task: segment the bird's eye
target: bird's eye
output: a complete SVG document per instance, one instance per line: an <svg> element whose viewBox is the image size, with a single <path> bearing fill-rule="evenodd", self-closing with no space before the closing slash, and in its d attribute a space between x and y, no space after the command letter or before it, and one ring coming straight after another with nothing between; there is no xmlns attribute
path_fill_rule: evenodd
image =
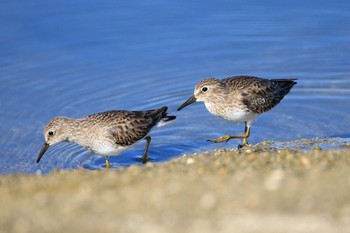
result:
<svg viewBox="0 0 350 233"><path fill-rule="evenodd" d="M50 131L49 130L48 135L53 136L54 135L54 131Z"/></svg>
<svg viewBox="0 0 350 233"><path fill-rule="evenodd" d="M207 87L203 87L202 90L202 92L205 92L209 89Z"/></svg>

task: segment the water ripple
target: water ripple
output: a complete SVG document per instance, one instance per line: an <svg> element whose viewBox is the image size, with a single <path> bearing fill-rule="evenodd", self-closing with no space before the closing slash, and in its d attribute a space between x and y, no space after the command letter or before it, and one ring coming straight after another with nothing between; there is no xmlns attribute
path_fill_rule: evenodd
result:
<svg viewBox="0 0 350 233"><path fill-rule="evenodd" d="M210 144L205 140L226 134L241 133L244 127L242 123L227 122L208 113L203 104L194 104L179 112L175 111L193 92L194 85L203 78L212 77L223 78L235 75L253 75L269 78L298 78L298 83L287 97L274 109L258 118L253 125L250 141L254 143L269 139L274 140L292 140L302 137L312 138L316 137L349 135L350 84L348 55L350 51L348 23L350 19L343 0L334 5L323 2L316 5L301 1L290 3L230 2L214 3L207 0L198 4L188 2L162 3L158 1L138 2L108 2L108 6L80 1L73 3L65 0L56 6L40 0L19 5L15 2L7 1L0 10L0 18L3 23L0 29L0 81L1 100L0 105L0 147L2 151L0 162L0 173L46 173L54 169L104 169L104 158L76 145L62 143L49 149L39 164L34 163L43 141L42 129L50 119L59 115L79 118L97 112L115 109L142 110L169 106L169 115L177 115L177 120L170 125L151 131L152 143L149 151L152 162L162 162L181 155L220 148L236 147L240 141L232 140L226 144ZM142 142L129 151L111 158L114 169L140 163L139 159L146 145Z"/></svg>

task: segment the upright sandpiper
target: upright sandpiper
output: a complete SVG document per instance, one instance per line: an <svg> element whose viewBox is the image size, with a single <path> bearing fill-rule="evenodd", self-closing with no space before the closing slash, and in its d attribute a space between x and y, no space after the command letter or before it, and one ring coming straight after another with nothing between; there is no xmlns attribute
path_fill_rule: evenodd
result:
<svg viewBox="0 0 350 233"><path fill-rule="evenodd" d="M110 168L109 156L118 155L131 147L144 138L147 142L145 150L141 160L145 164L148 160L147 153L151 141L151 137L147 135L154 126L161 126L175 119L176 117L167 115L167 107L163 107L159 109L142 111L134 111L116 110L93 114L81 119L76 119L65 117L57 117L52 119L46 126L44 130L44 134L45 142L37 158L36 162L38 163L46 151L50 146L59 142L69 142L76 143L98 154L106 156L106 168Z"/></svg>
<svg viewBox="0 0 350 233"><path fill-rule="evenodd" d="M233 138L243 138L243 144L238 147L240 147L248 144L247 139L250 135L250 130L253 120L259 115L271 109L275 106L288 94L292 87L296 84L295 79L266 79L250 76L235 76L220 80L215 78L209 78L201 81L195 86L194 95L191 97L178 108L178 111L190 104L196 102L204 102L207 109L212 114L227 120L237 122L245 122L245 133L241 135L227 135L207 141L214 142L226 142Z"/></svg>

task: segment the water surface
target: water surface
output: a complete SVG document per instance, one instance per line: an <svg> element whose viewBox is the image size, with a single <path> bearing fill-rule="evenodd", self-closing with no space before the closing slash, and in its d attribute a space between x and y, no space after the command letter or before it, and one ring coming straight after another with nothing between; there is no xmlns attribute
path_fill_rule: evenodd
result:
<svg viewBox="0 0 350 233"><path fill-rule="evenodd" d="M60 115L79 118L92 113L115 109L142 110L168 106L169 113L179 116L173 124L152 131L152 142L149 152L152 161L159 162L184 154L222 148L236 147L240 141L232 140L226 144L209 144L206 140L226 134L242 133L244 127L242 123L227 122L209 114L203 104L194 104L177 113L176 108L192 94L194 85L203 78L210 77L222 78L242 74L270 78L299 78L298 83L291 92L276 108L260 117L253 124L250 142L255 143L266 140L284 141L302 138L327 137L350 137L350 105L350 18L348 1L342 0L333 3L326 1L246 1L206 1L194 2L178 1L165 3L158 0L125 2L105 1L99 3L83 1L4 1L0 10L0 94L0 150L0 173L46 173L54 169L73 169L77 168L98 169L104 164L104 158L76 145L64 143L52 146L38 165L35 160L43 142L42 129L51 118ZM114 167L137 164L145 146L143 142L130 150L110 159Z"/></svg>

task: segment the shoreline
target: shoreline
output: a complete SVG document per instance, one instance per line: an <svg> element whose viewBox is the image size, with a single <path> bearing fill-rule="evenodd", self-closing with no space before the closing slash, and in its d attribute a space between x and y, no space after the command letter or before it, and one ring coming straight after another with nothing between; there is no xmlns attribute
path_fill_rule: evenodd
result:
<svg viewBox="0 0 350 233"><path fill-rule="evenodd" d="M275 232L350 232L350 146L348 142L341 144L342 148L323 150L321 141L302 139L298 144L310 144L311 150L303 151L303 146L294 150L290 149L277 150L274 146L274 142L265 142L254 145L242 150L218 150L195 155L187 155L162 163L149 163L143 166L134 165L116 170L100 170L92 171L78 170L70 171L64 170L52 172L46 175L36 175L12 174L0 176L0 207L0 232L9 232L157 232Z"/></svg>

